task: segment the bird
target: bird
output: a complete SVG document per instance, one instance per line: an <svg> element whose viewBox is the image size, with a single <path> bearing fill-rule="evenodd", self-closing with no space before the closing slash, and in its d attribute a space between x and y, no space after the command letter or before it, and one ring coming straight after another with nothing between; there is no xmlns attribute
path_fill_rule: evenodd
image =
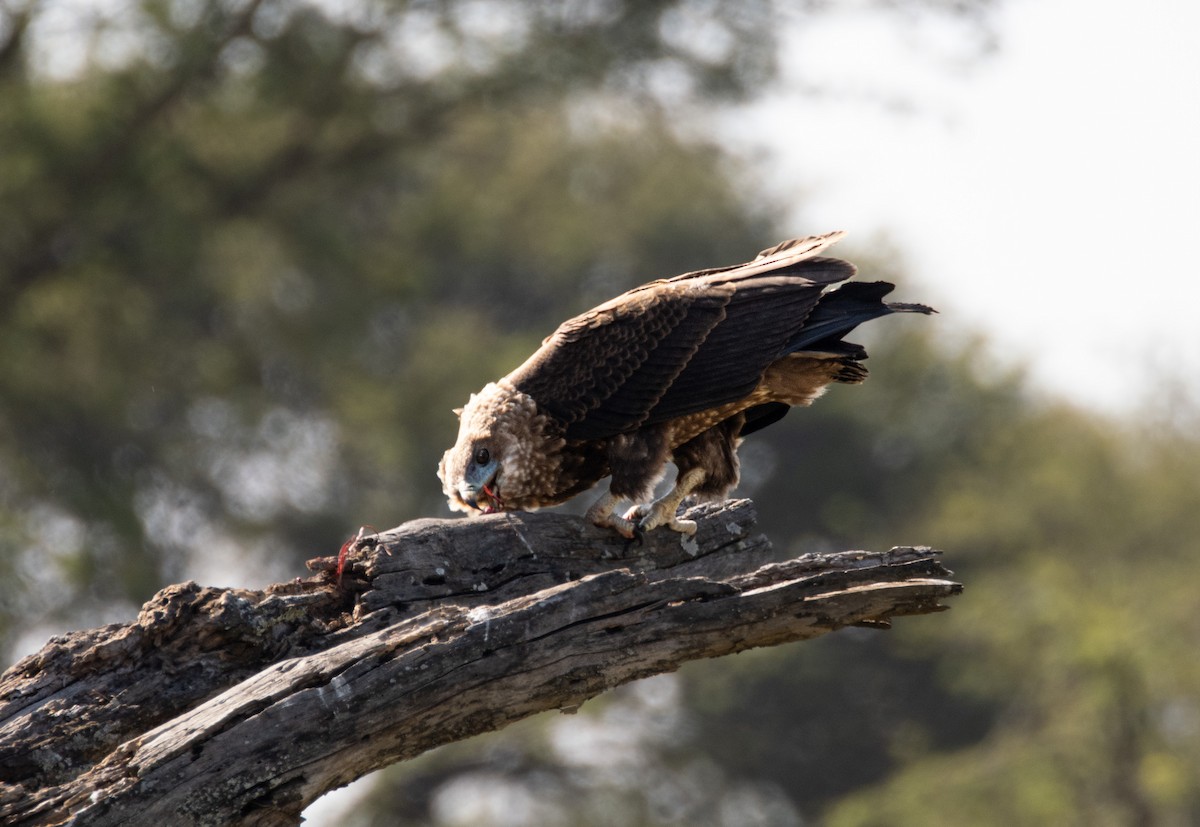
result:
<svg viewBox="0 0 1200 827"><path fill-rule="evenodd" d="M853 263L821 254L845 235L843 230L788 240L769 248L747 263L696 271L645 283L561 324L521 366L477 392L458 410L459 430L455 444L445 452L437 469L450 509L471 514L533 509L559 504L611 477L608 488L585 512L586 519L630 539L664 525L687 536L696 532L696 523L676 514L685 498L723 500L739 481L738 446L743 438L780 420L793 407L810 405L832 383L859 384L867 378L865 349L842 338L862 322L895 313L934 313L927 305L883 301L894 288L892 283L847 281L857 272ZM678 472L671 490L655 501L651 498L670 461Z"/></svg>

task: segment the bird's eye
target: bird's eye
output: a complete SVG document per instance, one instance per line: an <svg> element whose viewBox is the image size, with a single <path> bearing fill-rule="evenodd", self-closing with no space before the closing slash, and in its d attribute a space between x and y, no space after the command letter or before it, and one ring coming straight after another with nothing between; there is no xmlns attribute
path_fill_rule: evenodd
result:
<svg viewBox="0 0 1200 827"><path fill-rule="evenodd" d="M474 454L474 460L476 464L483 466L487 465L491 459L489 449L481 447L477 449Z"/></svg>

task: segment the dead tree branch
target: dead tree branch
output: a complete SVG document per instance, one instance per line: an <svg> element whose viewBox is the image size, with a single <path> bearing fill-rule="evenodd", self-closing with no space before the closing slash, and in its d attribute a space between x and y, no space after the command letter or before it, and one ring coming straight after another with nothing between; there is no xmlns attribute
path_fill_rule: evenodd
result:
<svg viewBox="0 0 1200 827"><path fill-rule="evenodd" d="M89 824L293 825L314 798L375 769L548 709L571 709L615 685L677 668L685 661L811 638L848 625L887 626L891 617L931 612L961 589L928 548L897 548L885 553L848 552L773 562L769 540L755 533L753 504L743 500L692 509L701 526L694 540L655 530L637 547L568 515L511 513L472 520L418 520L368 539L338 585L329 560L315 561L318 575L257 591L205 588L190 582L165 588L143 607L137 621L57 637L0 678L0 821L9 825Z"/></svg>

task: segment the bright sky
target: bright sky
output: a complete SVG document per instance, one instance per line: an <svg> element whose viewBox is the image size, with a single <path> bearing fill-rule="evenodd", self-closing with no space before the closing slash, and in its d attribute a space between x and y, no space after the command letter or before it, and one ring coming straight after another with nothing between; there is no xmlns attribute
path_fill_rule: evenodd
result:
<svg viewBox="0 0 1200 827"><path fill-rule="evenodd" d="M943 313L938 322L983 330L1003 360L1028 363L1039 385L1106 412L1121 412L1144 400L1163 374L1184 380L1194 399L1200 400L1200 269L1194 249L1200 232L1200 4L1193 0L1145 0L1136 4L1114 0L1008 0L998 17L999 53L974 61L963 61L964 31L941 25L905 26L853 8L818 20L792 38L785 49L786 75L826 83L831 93L820 100L785 87L730 127L740 141L768 144L777 154L769 186L796 193L796 232L848 229L851 242L870 248L882 231L899 247L919 287L899 290L898 298L933 302Z"/></svg>

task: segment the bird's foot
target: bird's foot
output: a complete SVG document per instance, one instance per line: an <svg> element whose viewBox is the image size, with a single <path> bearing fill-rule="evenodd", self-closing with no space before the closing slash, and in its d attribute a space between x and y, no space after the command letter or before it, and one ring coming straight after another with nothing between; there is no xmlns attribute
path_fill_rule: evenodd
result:
<svg viewBox="0 0 1200 827"><path fill-rule="evenodd" d="M605 494L589 508L585 515L586 520L599 527L612 529L628 540L640 539L640 533L636 525L630 520L614 513L616 505L620 499L610 494Z"/></svg>
<svg viewBox="0 0 1200 827"><path fill-rule="evenodd" d="M610 514L605 517L590 520L593 524L603 528L611 528L628 540L633 540L640 537L639 526L630 520L615 514Z"/></svg>
<svg viewBox="0 0 1200 827"><path fill-rule="evenodd" d="M677 517L677 510L680 503L676 500L664 498L652 504L639 504L629 509L626 513L624 519L642 531L647 532L664 525L677 532L690 536L694 536L697 530L697 522L690 520L684 520Z"/></svg>

